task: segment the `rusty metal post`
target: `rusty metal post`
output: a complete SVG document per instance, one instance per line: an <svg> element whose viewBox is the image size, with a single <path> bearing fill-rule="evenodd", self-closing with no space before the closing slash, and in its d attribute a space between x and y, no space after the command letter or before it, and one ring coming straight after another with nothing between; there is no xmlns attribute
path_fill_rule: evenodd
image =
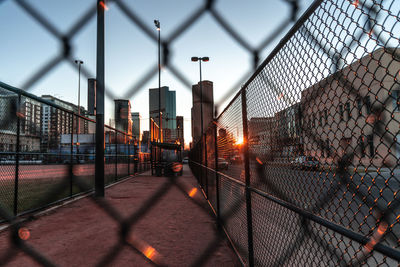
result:
<svg viewBox="0 0 400 267"><path fill-rule="evenodd" d="M95 197L104 197L104 170L105 164L104 159L105 138L104 123L104 106L105 76L105 71L104 64L105 66L104 45L104 9L105 5L104 0L97 0L97 48L96 71L97 90L96 91L96 149L95 172Z"/></svg>
<svg viewBox="0 0 400 267"><path fill-rule="evenodd" d="M242 106L242 114L243 136L244 162L245 172L245 193L246 201L247 223L248 245L248 258L249 266L254 266L254 258L253 239L252 216L251 193L249 186L250 186L250 165L248 146L248 136L247 113L246 91L245 88L242 88L241 96Z"/></svg>

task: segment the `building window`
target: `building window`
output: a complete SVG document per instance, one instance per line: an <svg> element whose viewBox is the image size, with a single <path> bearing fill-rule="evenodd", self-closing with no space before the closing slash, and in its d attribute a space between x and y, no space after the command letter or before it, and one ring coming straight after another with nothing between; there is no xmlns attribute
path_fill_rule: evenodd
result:
<svg viewBox="0 0 400 267"><path fill-rule="evenodd" d="M374 148L373 135L368 135L368 144L370 152L370 156L373 157L375 154Z"/></svg>
<svg viewBox="0 0 400 267"><path fill-rule="evenodd" d="M342 121L344 116L343 107L343 105L339 105L339 110L340 120Z"/></svg>
<svg viewBox="0 0 400 267"><path fill-rule="evenodd" d="M400 98L399 100L400 95L400 91L398 90L394 90L392 94L393 100L393 109L395 112L399 112L400 110Z"/></svg>

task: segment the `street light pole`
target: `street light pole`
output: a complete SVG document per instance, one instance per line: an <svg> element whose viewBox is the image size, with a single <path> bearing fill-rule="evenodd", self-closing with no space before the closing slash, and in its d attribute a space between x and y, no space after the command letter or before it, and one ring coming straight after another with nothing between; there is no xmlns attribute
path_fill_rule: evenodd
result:
<svg viewBox="0 0 400 267"><path fill-rule="evenodd" d="M201 125L201 139L202 143L201 154L201 164L203 164L203 153L204 155L204 163L207 168L207 149L206 138L204 138L203 129L203 101L202 78L201 63L202 61L207 62L209 61L209 57L192 57L190 60L194 62L199 61L200 79L199 85L200 93L200 101ZM207 171L205 174L205 185L206 197L208 200L208 186ZM201 175L201 180L203 179L202 170ZM203 151L203 147L204 149L204 154Z"/></svg>
<svg viewBox="0 0 400 267"><path fill-rule="evenodd" d="M160 24L159 20L154 20L154 23L157 29L158 33L158 77L159 83L158 90L159 110L159 142L161 142L162 127L161 102L161 61L160 63L161 57L161 52L160 45L161 47L160 38L160 33L161 29L160 28Z"/></svg>
<svg viewBox="0 0 400 267"><path fill-rule="evenodd" d="M161 103L161 58L161 52L160 45L161 47L160 36L160 30L161 32L160 24L159 20L154 20L154 23L157 29L158 33L158 72L159 84L158 89L159 111L159 129L158 142L161 143L162 137L162 122ZM159 149L159 158L161 162L161 146Z"/></svg>
<svg viewBox="0 0 400 267"><path fill-rule="evenodd" d="M77 138L76 145L77 143L77 148L78 160L79 158L79 143L80 125L80 116L79 118L80 112L80 80L81 66L83 63L83 61L81 60L75 60L75 63L78 64L78 99L78 117L77 134ZM79 159L78 162L79 164Z"/></svg>
<svg viewBox="0 0 400 267"><path fill-rule="evenodd" d="M78 74L79 72L78 77L79 77L78 84L78 115L80 115L80 80L81 66L84 62L80 60L75 60L75 63L78 64Z"/></svg>

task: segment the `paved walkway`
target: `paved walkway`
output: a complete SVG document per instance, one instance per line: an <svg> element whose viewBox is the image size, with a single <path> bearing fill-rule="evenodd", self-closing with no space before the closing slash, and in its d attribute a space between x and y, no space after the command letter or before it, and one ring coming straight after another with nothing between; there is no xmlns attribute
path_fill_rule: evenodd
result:
<svg viewBox="0 0 400 267"><path fill-rule="evenodd" d="M225 239L218 234L215 221L205 200L198 187L186 164L182 178L177 176L174 180L164 177L152 177L147 173L131 178L111 187L106 190L105 203L100 203L89 196L56 209L47 212L42 216L36 216L34 220L24 223L25 231L20 233L22 237L29 237L25 242L40 253L51 262L59 266L94 266L105 260L109 262L109 266L152 266L156 265L179 266L203 265L208 266L240 266L236 256ZM0 260L7 255L14 254L12 260L8 262L6 266L34 266L38 265L32 258L18 249L13 248L9 240L10 230L6 230L0 233ZM128 234L122 239L120 224L113 217L120 217L119 221L125 221L128 217L130 226L124 229Z"/></svg>

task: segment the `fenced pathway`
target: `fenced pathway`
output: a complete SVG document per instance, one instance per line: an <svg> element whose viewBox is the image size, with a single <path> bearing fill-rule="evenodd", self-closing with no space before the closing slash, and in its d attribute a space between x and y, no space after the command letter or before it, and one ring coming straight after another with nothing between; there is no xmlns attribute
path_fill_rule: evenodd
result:
<svg viewBox="0 0 400 267"><path fill-rule="evenodd" d="M163 187L170 184L171 180L165 177L152 177L149 172L127 179L107 189L105 200L114 211L120 214L122 218L127 218L136 212L141 214L129 228L128 239L121 241L120 224L110 217L100 205L89 196L49 211L40 216L33 216L30 221L24 223L26 243L34 248L53 263L59 266L93 266L112 258L108 266L149 266L156 265L179 266L201 265L212 266L239 266L240 264L228 241L223 239L217 230L217 225L212 215L209 207L188 167L185 166L183 176L174 178L180 186L169 186L159 199L150 206L146 204ZM0 234L0 258L6 257L6 253L18 251L7 266L35 266L39 264L23 252L12 247L13 243L8 240L11 234L11 230L5 229ZM116 257L108 257L112 251L117 253ZM221 240L215 246L209 247L216 240ZM148 210L140 210L146 206Z"/></svg>

